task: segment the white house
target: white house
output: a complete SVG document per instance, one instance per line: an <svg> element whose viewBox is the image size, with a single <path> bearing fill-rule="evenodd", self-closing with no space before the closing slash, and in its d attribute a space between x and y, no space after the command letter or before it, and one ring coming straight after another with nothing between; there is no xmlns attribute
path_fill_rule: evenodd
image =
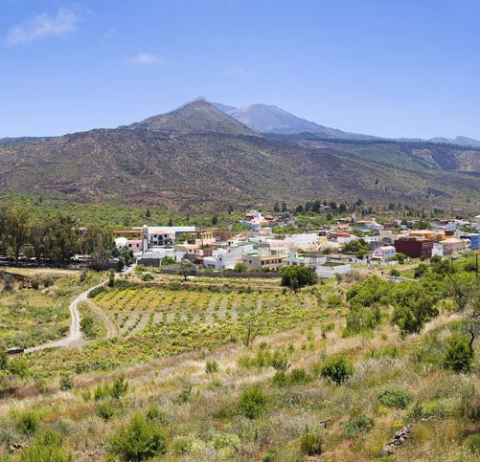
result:
<svg viewBox="0 0 480 462"><path fill-rule="evenodd" d="M317 250L319 246L319 236L315 233L304 233L302 234L294 234L290 236L285 237L285 242L290 245L291 250Z"/></svg>
<svg viewBox="0 0 480 462"><path fill-rule="evenodd" d="M373 259L377 259L382 261L386 261L387 259L395 257L396 254L396 250L394 246L381 246L379 247L373 251L372 257Z"/></svg>

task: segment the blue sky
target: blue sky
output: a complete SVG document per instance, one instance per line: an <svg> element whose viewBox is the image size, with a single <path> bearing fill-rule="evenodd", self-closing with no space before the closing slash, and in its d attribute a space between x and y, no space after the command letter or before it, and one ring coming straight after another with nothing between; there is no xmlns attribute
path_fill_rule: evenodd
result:
<svg viewBox="0 0 480 462"><path fill-rule="evenodd" d="M152 115L168 111L199 96L236 107L256 103L274 104L302 117L325 125L350 131L390 137L424 137L462 135L480 139L480 35L479 31L480 3L476 0L80 0L0 0L0 136L55 135L101 127L113 127L138 121Z"/></svg>

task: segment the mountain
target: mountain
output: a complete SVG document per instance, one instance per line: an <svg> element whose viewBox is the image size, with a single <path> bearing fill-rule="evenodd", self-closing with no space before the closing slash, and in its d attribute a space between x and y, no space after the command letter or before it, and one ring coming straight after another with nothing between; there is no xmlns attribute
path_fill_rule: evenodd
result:
<svg viewBox="0 0 480 462"><path fill-rule="evenodd" d="M113 129L99 129L52 138L0 146L0 193L9 197L19 195L40 195L78 202L119 203L140 206L168 207L193 212L224 210L230 204L241 206L263 206L284 200L290 203L317 199L355 202L359 197L366 202L379 204L400 203L425 207L473 209L480 198L480 179L474 175L480 171L480 151L429 143L417 144L404 148L405 144L372 140L320 140L299 135L274 135L267 137L243 125L204 100L198 100L169 113L152 117L138 123ZM466 165L472 174L460 173Z"/></svg>
<svg viewBox="0 0 480 462"><path fill-rule="evenodd" d="M255 104L241 108L235 108L218 103L211 103L219 109L250 128L262 133L292 134L305 133L310 133L322 136L327 139L375 139L375 137L366 135L350 133L316 124L296 116L276 106L260 104Z"/></svg>
<svg viewBox="0 0 480 462"><path fill-rule="evenodd" d="M439 137L430 139L431 142L436 143L447 144L451 144L459 146L468 147L480 148L480 141L470 138L461 136L457 136L457 137L453 139L443 138Z"/></svg>
<svg viewBox="0 0 480 462"><path fill-rule="evenodd" d="M133 124L130 128L137 129L143 129L160 132L169 132L178 134L199 133L218 133L240 135L254 135L255 133L245 125L233 119L203 99L198 99L179 108L171 112L151 117L139 123Z"/></svg>

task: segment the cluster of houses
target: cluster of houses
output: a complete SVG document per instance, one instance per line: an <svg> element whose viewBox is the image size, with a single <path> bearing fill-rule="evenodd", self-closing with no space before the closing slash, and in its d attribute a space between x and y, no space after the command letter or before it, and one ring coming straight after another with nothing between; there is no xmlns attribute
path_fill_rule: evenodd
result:
<svg viewBox="0 0 480 462"><path fill-rule="evenodd" d="M150 226L116 230L115 235L117 248L126 247L133 250L140 264L159 267L165 258L170 262L179 262L186 258L194 263L212 271L243 270L267 272L276 271L287 265L305 265L313 268L320 278L328 278L348 273L353 263L369 264L386 266L397 263L396 256L400 253L411 258L428 258L434 255L445 256L455 256L466 250L474 250L480 247L479 233L467 233L459 230L466 225L480 225L480 215L476 224L457 220L446 220L435 223L430 230L409 229L401 220L380 224L374 218L357 220L355 216L337 220L336 224L314 232L292 234L278 238L273 231L278 224L273 216L263 216L259 211L250 211L241 222L247 230L225 241L216 239L213 232L208 230L198 230L193 226L162 227ZM362 246L368 245L368 255L348 255L344 250L345 244L363 238Z"/></svg>

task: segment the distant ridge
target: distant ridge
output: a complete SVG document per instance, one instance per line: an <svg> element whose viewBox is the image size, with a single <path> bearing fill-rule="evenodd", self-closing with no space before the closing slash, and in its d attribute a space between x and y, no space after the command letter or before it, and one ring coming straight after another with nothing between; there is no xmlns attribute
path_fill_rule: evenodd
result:
<svg viewBox="0 0 480 462"><path fill-rule="evenodd" d="M322 137L326 139L350 139L355 140L378 139L377 137L366 135L345 132L341 130L327 127L298 117L274 105L255 104L241 108L237 108L219 103L211 103L216 107L230 116L252 129L262 133L292 135L302 133L311 133Z"/></svg>

